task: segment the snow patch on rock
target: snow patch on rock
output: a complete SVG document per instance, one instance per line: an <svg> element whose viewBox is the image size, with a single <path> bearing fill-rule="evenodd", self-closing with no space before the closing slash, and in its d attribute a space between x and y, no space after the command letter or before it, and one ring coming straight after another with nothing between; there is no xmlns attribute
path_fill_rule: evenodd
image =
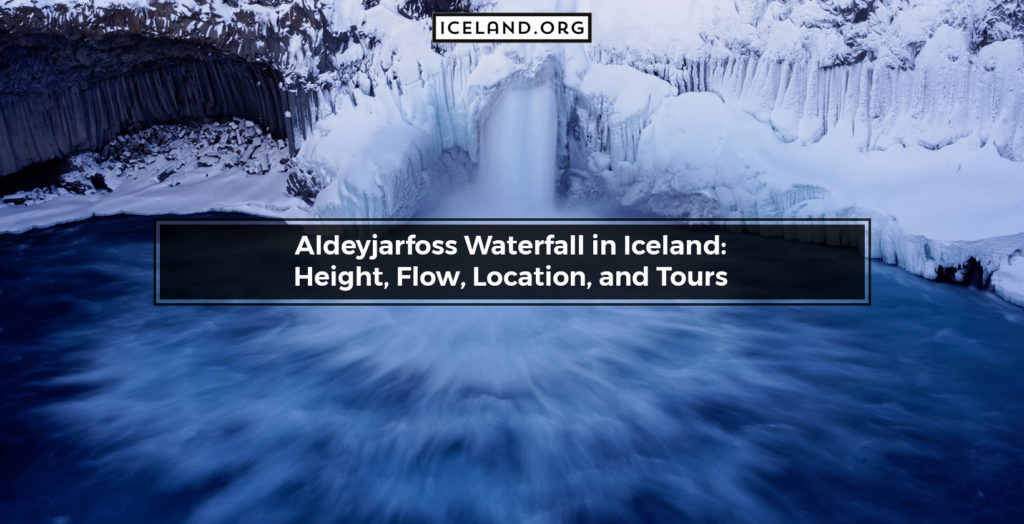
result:
<svg viewBox="0 0 1024 524"><path fill-rule="evenodd" d="M100 151L72 155L69 160L70 169L61 176L61 184L57 186L46 185L5 195L0 206L0 232L14 233L92 217L125 213L150 214L188 214L214 211L243 213L282 218L302 218L312 216L310 207L287 191L287 179L295 170L284 141L274 139L250 121L237 120L229 122L203 124L199 126L159 125L132 134L122 135ZM65 181L80 182L84 190L68 192Z"/></svg>

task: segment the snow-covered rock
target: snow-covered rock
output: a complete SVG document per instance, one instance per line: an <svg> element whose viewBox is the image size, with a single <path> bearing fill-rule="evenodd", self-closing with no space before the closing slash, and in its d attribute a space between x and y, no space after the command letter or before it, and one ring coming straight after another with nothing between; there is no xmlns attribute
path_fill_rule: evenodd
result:
<svg viewBox="0 0 1024 524"><path fill-rule="evenodd" d="M1024 255L1018 248L1009 258L1006 264L993 274L991 283L996 293L1009 302L1022 306L1024 306Z"/></svg>
<svg viewBox="0 0 1024 524"><path fill-rule="evenodd" d="M618 162L609 170L591 174L617 202L659 215L688 217L787 218L865 217L873 219L872 255L929 279L937 278L941 269L961 268L974 259L984 271L982 285L1008 267L1011 254L1024 249L1024 192L1006 189L1024 187L1024 170L1020 164L1001 157L993 144L982 148L962 142L936 151L914 145L905 148L862 152L851 141L836 137L808 145L781 142L774 131L741 110L708 93L687 93L664 100L637 141L636 162ZM1003 290L1013 287L1004 280Z"/></svg>
<svg viewBox="0 0 1024 524"><path fill-rule="evenodd" d="M967 34L943 24L924 42L914 62L905 68L880 61L862 60L852 64L832 63L835 57L802 51L791 55L698 52L686 58L639 54L593 53L596 59L629 65L668 80L679 92L710 91L739 106L772 127L782 141L814 142L831 132L851 137L862 150L874 150L913 144L936 149L966 138L982 145L992 142L1003 157L1024 162L1024 126L1018 116L1024 107L1024 40L1009 40L992 43L975 52L969 51Z"/></svg>
<svg viewBox="0 0 1024 524"><path fill-rule="evenodd" d="M444 162L476 162L480 155L481 129L496 101L508 90L553 82L558 103L557 166L570 175L569 197L599 196L649 212L672 216L783 217L867 216L873 219L873 255L929 278L958 278L972 264L983 268L983 278L1006 300L1017 300L1024 238L1024 8L1003 0L889 0L761 0L623 3L587 0L493 0L473 7L493 11L593 11L594 43L585 45L515 44L431 44L429 21L407 15L428 13L430 6L402 1L316 0L240 2L204 1L169 4L133 0L38 2L15 0L0 7L0 30L37 30L85 36L111 31L199 42L250 59L272 64L291 82L318 86L305 101L288 101L285 116L301 123L307 135L295 163L317 179L307 187L323 187L312 209L324 216L399 216L413 214L424 200L466 177L445 175Z"/></svg>
<svg viewBox="0 0 1024 524"><path fill-rule="evenodd" d="M124 213L147 214L185 214L218 211L286 218L305 218L313 216L310 206L288 191L288 179L297 172L284 141L274 139L250 121L236 120L225 123L209 123L197 126L159 125L134 133L120 136L99 152L80 153L69 157L69 169L52 184L29 180L21 180L29 186L6 196L0 202L0 232L16 232L99 216Z"/></svg>
<svg viewBox="0 0 1024 524"><path fill-rule="evenodd" d="M388 105L371 101L339 109L339 113L321 120L313 134L302 148L299 160L300 164L318 174L325 183L325 189L318 195L314 208L318 215L341 218L360 217L382 218L413 215L425 190L433 181L426 177L430 166L436 162L442 151L438 140L422 129L394 115L379 113ZM358 129L357 133L337 132L341 129Z"/></svg>
<svg viewBox="0 0 1024 524"><path fill-rule="evenodd" d="M580 84L575 104L578 127L584 149L594 159L601 159L589 166L596 170L607 169L610 163L623 161L634 162L639 137L642 130L648 125L650 116L656 111L664 99L675 92L667 82L629 67L620 65L593 65L587 71Z"/></svg>

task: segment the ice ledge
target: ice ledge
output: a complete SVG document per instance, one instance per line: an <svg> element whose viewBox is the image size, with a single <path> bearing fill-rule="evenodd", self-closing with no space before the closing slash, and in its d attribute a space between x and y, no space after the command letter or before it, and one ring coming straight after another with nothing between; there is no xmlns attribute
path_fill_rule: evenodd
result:
<svg viewBox="0 0 1024 524"><path fill-rule="evenodd" d="M992 144L984 146L964 140L937 151L914 145L881 151L861 152L854 143L837 136L812 144L782 143L771 129L740 109L709 93L688 93L663 100L636 141L635 161L609 160L608 155L596 151L571 174L569 195L582 198L602 193L617 203L665 216L761 218L782 217L803 218L864 217L873 219L873 256L931 280L950 273L952 281L963 280L966 266L981 266L981 284L990 285L1004 299L1019 304L1020 253L1024 252L1024 184L1021 165L1000 156Z"/></svg>
<svg viewBox="0 0 1024 524"><path fill-rule="evenodd" d="M1007 301L1020 306L1024 306L1024 256L1022 256L1021 251L1017 249L1011 257L1011 261L1003 268L994 273L992 277L992 286L995 292L1001 297Z"/></svg>

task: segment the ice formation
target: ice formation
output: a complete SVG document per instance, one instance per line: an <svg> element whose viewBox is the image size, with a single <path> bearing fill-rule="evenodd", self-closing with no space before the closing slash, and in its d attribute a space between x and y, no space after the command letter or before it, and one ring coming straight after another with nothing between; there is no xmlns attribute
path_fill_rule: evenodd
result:
<svg viewBox="0 0 1024 524"><path fill-rule="evenodd" d="M550 185L569 198L609 201L665 216L792 217L866 216L873 219L873 255L927 278L964 279L969 265L981 266L981 281L1006 299L1021 304L1024 233L1024 8L994 0L917 2L844 0L620 3L582 0L491 2L477 8L496 11L593 11L595 42L585 45L509 44L431 44L429 20L407 16L429 11L422 2L340 0L259 3L201 2L181 5L177 18L194 21L167 25L148 17L149 31L163 35L205 32L220 49L236 45L238 56L258 55L235 25L245 19L274 47L265 54L290 82L303 78L318 96L300 104L309 123L298 138L297 168L313 173L319 191L311 211L324 216L409 216L431 198L466 181L466 170L437 168L463 162L486 163L499 141L486 137L486 123L509 93L552 86L557 178ZM131 9L142 1L54 2L36 7L55 20L75 10ZM18 225L4 219L4 230L47 221L20 212ZM515 180L492 181L512 187Z"/></svg>
<svg viewBox="0 0 1024 524"><path fill-rule="evenodd" d="M540 82L554 74L560 81L558 108L561 133L557 154L571 197L602 198L665 216L794 217L866 216L874 219L873 255L930 279L949 273L960 280L968 263L983 267L981 280L1006 299L1020 303L1010 269L1024 243L1024 203L1020 191L1024 159L1024 41L1017 32L977 47L977 35L962 26L963 12L959 6L882 5L865 14L807 2L791 9L773 2L762 10L732 13L712 5L681 7L677 16L697 21L681 31L651 25L652 18L634 12L645 31L629 33L629 22L603 4L578 2L553 6L571 10L592 9L608 31L603 39L598 24L592 46L450 45L442 57L423 53L424 45L391 49L385 65L390 95L373 97L381 107L430 106L435 119L415 122L436 145L410 147L416 162L425 163L423 152L459 148L478 160L481 127L497 92ZM349 213L383 210L404 191L427 187L406 169L374 172L374 196ZM893 23L879 34L847 35L825 16L866 17L867 25ZM415 77L405 77L395 64L416 61ZM319 204L338 199L329 189L318 198L320 212L337 210ZM366 158L392 154L369 148ZM421 80L427 93L408 93ZM367 15L367 21L385 22L383 15ZM721 29L710 38L705 23ZM405 90L394 97L398 83Z"/></svg>

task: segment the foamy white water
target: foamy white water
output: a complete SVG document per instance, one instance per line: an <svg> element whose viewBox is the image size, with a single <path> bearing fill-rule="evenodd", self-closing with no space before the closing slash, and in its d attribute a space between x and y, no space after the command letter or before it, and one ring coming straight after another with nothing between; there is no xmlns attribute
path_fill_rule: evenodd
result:
<svg viewBox="0 0 1024 524"><path fill-rule="evenodd" d="M555 189L558 175L556 164L557 130L557 102L553 86L549 82L535 87L506 91L495 103L481 124L480 154L476 180L468 187L448 197L435 207L426 212L427 216L455 218L547 218L561 216L566 212L557 205Z"/></svg>

